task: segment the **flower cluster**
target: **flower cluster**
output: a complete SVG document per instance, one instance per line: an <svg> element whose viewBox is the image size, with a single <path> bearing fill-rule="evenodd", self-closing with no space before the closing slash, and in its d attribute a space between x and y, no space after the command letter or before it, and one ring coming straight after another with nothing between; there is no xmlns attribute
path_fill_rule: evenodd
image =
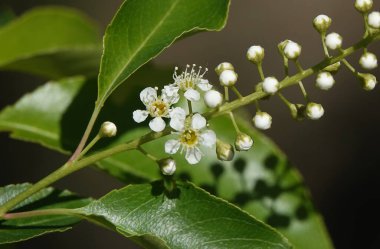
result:
<svg viewBox="0 0 380 249"><path fill-rule="evenodd" d="M236 138L233 145L216 138L215 132L208 127L207 119L199 113L193 112L192 107L192 102L197 102L203 99L204 105L214 110L210 113L216 113L224 108L218 109L222 104L230 101L229 90L233 91L238 99L237 103L245 98L240 93L235 86L238 80L238 76L233 65L227 62L222 62L214 69L219 78L220 85L224 90L224 96L204 77L208 70L201 67L187 65L184 71L179 73L176 66L173 75L173 82L163 87L159 96L157 88L147 87L140 94L140 99L145 106L144 110L137 110L133 112L133 119L139 123L150 117L149 126L153 132L161 132L167 129L173 137L166 141L164 150L167 154L172 155L178 152L182 153L189 164L197 164L203 156L202 147L215 147L218 159L225 161L232 160L236 151L248 151L253 145L253 139L239 129L232 110L225 110L221 113L229 116L236 132ZM248 48L246 55L247 59L257 67L261 80L256 86L256 93L260 94L267 99L276 95L284 102L289 109L291 116L297 120L307 119L312 120L318 120L324 115L325 111L322 105L311 101L302 81L294 82L298 84L304 99L305 103L292 104L280 91L290 77L289 72L290 63L294 64L299 73L299 79L303 78L304 70L300 62L300 58L302 51L301 45L294 41L286 40L278 43L278 49L283 60L285 75L283 81L272 75L266 77L263 72L263 64L265 53L263 46L255 45ZM315 82L315 86L322 90L330 90L335 84L334 74L338 72L342 64L348 68L360 81L364 90L373 90L377 83L376 77L372 74L359 72L345 59L341 60L324 68L319 68ZM344 53L342 36L335 32L327 33L332 23L332 19L326 15L321 14L313 19L313 27L320 34L324 53L327 61L331 58L330 53ZM371 12L373 4L372 0L355 0L355 7L363 16L365 23L365 31L364 38L380 32L380 12ZM252 120L257 129L268 130L272 125L272 116L266 112L261 110L259 101L262 97L251 101L256 105L256 113ZM365 49L358 63L365 70L372 70L378 67L377 56ZM157 161L163 175L172 175L176 169L175 161L170 157ZM178 106L182 97L187 103L187 108ZM166 128L165 118L168 119L170 128Z"/></svg>

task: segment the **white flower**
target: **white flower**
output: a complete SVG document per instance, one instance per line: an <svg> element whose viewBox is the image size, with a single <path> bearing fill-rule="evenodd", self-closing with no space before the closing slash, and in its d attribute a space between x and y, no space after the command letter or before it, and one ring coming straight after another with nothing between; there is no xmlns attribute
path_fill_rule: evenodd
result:
<svg viewBox="0 0 380 249"><path fill-rule="evenodd" d="M157 89L150 87L145 88L140 94L140 98L146 107L146 110L137 110L133 112L133 118L135 122L139 123L145 121L149 115L153 118L150 122L149 125L152 130L156 132L160 132L164 129L166 125L163 119L169 117L172 110L171 105L177 103L179 99L178 90L167 86L161 91L161 95L157 97Z"/></svg>
<svg viewBox="0 0 380 249"><path fill-rule="evenodd" d="M363 69L371 70L377 67L378 65L377 58L375 54L368 52L367 52L363 54L360 59L359 62Z"/></svg>
<svg viewBox="0 0 380 249"><path fill-rule="evenodd" d="M318 15L313 21L313 25L316 30L320 33L325 33L328 29L330 26L332 22L331 18L326 15L320 14L322 15Z"/></svg>
<svg viewBox="0 0 380 249"><path fill-rule="evenodd" d="M239 133L236 138L235 142L235 146L236 150L241 151L247 151L252 147L253 143L253 139L248 135L244 133Z"/></svg>
<svg viewBox="0 0 380 249"><path fill-rule="evenodd" d="M174 89L179 89L185 92L184 97L190 101L198 101L200 98L200 94L198 90L207 91L211 89L212 87L208 80L202 78L208 70L207 68L201 73L202 68L200 65L197 71L195 68L197 65L193 64L190 70L190 65L186 65L186 70L180 74L177 74L178 67L176 67L173 75L174 83L168 86L169 88Z"/></svg>
<svg viewBox="0 0 380 249"><path fill-rule="evenodd" d="M277 92L279 89L279 85L280 87L278 80L274 77L268 77L264 79L263 84L262 82L263 91L269 94L273 94Z"/></svg>
<svg viewBox="0 0 380 249"><path fill-rule="evenodd" d="M210 90L206 92L204 96L204 100L207 107L208 106L210 108L215 108L219 106L223 103L223 95L219 92L215 90Z"/></svg>
<svg viewBox="0 0 380 249"><path fill-rule="evenodd" d="M315 103L311 102L307 104L306 109L306 114L309 119L316 120L320 118L324 115L324 110L322 106L322 105Z"/></svg>
<svg viewBox="0 0 380 249"><path fill-rule="evenodd" d="M158 162L160 168L163 175L173 175L175 173L176 169L176 163L174 159L170 158L166 158L161 160Z"/></svg>
<svg viewBox="0 0 380 249"><path fill-rule="evenodd" d="M316 82L316 86L321 89L324 90L329 90L335 83L335 81L331 73L327 72L320 72L317 77Z"/></svg>
<svg viewBox="0 0 380 249"><path fill-rule="evenodd" d="M168 140L165 144L165 152L169 154L175 154L181 147L181 154L184 150L186 159L189 164L196 164L201 160L202 154L200 147L202 145L210 148L214 146L216 142L216 135L213 130L206 129L207 120L203 116L199 114L195 114L187 118L182 115L178 109L178 113L172 117L172 121L170 123L171 127L177 131L172 133L178 136L177 138Z"/></svg>
<svg viewBox="0 0 380 249"><path fill-rule="evenodd" d="M249 48L246 55L248 60L256 64L261 63L264 58L265 55L264 48L260 46L254 45Z"/></svg>
<svg viewBox="0 0 380 249"><path fill-rule="evenodd" d="M230 70L234 71L234 68L232 64L228 62L222 62L224 63L220 63L215 69L215 73L216 72L218 76L224 71L226 70Z"/></svg>
<svg viewBox="0 0 380 249"><path fill-rule="evenodd" d="M301 52L301 46L297 43L290 40L287 40L286 44L284 48L284 55L289 59L293 60L298 58Z"/></svg>
<svg viewBox="0 0 380 249"><path fill-rule="evenodd" d="M373 5L373 1L371 0L356 0L355 3L355 7L358 11L363 13L367 12L371 9Z"/></svg>
<svg viewBox="0 0 380 249"><path fill-rule="evenodd" d="M268 113L264 112L257 112L253 119L253 120L255 127L262 130L266 130L270 128L272 123L272 118Z"/></svg>
<svg viewBox="0 0 380 249"><path fill-rule="evenodd" d="M107 121L101 125L100 132L100 136L105 137L113 137L115 136L117 132L117 128L115 124L111 122Z"/></svg>
<svg viewBox="0 0 380 249"><path fill-rule="evenodd" d="M235 85L236 82L238 77L237 73L231 70L225 70L220 74L219 78L220 84L223 86L227 86L227 87Z"/></svg>
<svg viewBox="0 0 380 249"><path fill-rule="evenodd" d="M380 28L380 12L374 11L375 12L371 12L368 16L368 22L369 26L373 28L378 29Z"/></svg>
<svg viewBox="0 0 380 249"><path fill-rule="evenodd" d="M339 34L335 33L331 33L327 35L325 39L326 44L329 49L334 50L340 48L341 48L343 40L343 39Z"/></svg>

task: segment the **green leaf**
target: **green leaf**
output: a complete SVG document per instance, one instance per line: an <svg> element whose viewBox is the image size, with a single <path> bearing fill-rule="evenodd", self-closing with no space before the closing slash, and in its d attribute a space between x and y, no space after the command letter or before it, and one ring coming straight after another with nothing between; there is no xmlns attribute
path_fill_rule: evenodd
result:
<svg viewBox="0 0 380 249"><path fill-rule="evenodd" d="M42 216L16 219L12 220L0 220L0 244L12 243L29 239L49 233L56 232L62 232L72 228L70 227L81 220L73 216L53 215L48 216ZM90 202L90 199L85 198L81 198L74 194L68 191L59 191L50 187L42 190L25 200L14 208L11 212L21 212L33 210L38 210L58 208L79 208L85 206ZM0 188L0 206L10 199L30 186L32 184L24 183L26 184L10 185Z"/></svg>
<svg viewBox="0 0 380 249"><path fill-rule="evenodd" d="M149 235L159 238L171 249L200 248L292 248L286 239L274 230L246 213L222 200L211 195L189 183L184 184L180 183L172 193L165 193L162 182L156 182L151 185L147 184L141 185L132 185L119 190L115 190L98 200L81 209L87 215L95 215L103 218L115 226L118 231L127 236L136 236Z"/></svg>
<svg viewBox="0 0 380 249"><path fill-rule="evenodd" d="M233 162L222 162L217 160L214 150L204 150L205 157L195 166L187 164L183 155L174 155L177 162L177 176L183 180L189 180L213 194L231 202L237 205L256 217L276 228L285 235L296 248L324 249L333 248L332 244L322 218L312 203L310 195L301 177L296 169L274 143L247 123L244 118L239 118L237 121L242 130L254 138L255 143L253 148L247 152L236 152ZM130 173L143 179L151 180L160 178L157 166L153 161L136 151L130 151L118 154L98 162L99 167L122 180L131 182ZM234 129L229 119L225 117L220 117L211 121L211 127L217 134L218 138L233 144L235 136ZM147 151L160 158L168 155L164 153L164 143L169 138L162 138L143 146ZM147 133L149 129L137 129L122 136L118 142L122 143ZM136 160L139 164L135 164Z"/></svg>
<svg viewBox="0 0 380 249"><path fill-rule="evenodd" d="M13 12L10 8L4 6L0 6L0 27L6 24L12 20L13 20L15 16Z"/></svg>
<svg viewBox="0 0 380 249"><path fill-rule="evenodd" d="M20 17L12 21L8 22L0 28L0 70L13 70L31 73L53 78L57 78L67 75L74 75L79 73L96 75L98 69L100 54L100 42L98 29L88 18L78 11L69 8L61 7L39 7L27 12Z"/></svg>
<svg viewBox="0 0 380 249"><path fill-rule="evenodd" d="M106 98L125 80L135 71L144 64L156 56L181 36L190 31L211 30L219 30L223 28L226 22L229 0L163 0L159 1L153 0L126 0L118 11L112 22L108 27L104 39L104 51L102 59L98 83L98 101L103 104Z"/></svg>

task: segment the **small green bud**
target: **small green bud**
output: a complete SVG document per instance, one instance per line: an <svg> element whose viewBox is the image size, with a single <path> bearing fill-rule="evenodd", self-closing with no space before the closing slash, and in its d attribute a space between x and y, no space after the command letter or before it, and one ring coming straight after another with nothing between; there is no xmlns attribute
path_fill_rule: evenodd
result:
<svg viewBox="0 0 380 249"><path fill-rule="evenodd" d="M232 161L234 157L234 149L232 145L224 142L220 140L217 140L216 146L216 150L217 158L222 161Z"/></svg>
<svg viewBox="0 0 380 249"><path fill-rule="evenodd" d="M111 122L107 121L102 124L100 129L99 134L102 137L113 137L115 136L117 132L117 128L115 124Z"/></svg>
<svg viewBox="0 0 380 249"><path fill-rule="evenodd" d="M215 73L216 72L218 76L224 71L226 70L230 70L234 71L234 68L232 64L228 62L222 62L224 63L220 63L215 69Z"/></svg>
<svg viewBox="0 0 380 249"><path fill-rule="evenodd" d="M175 173L176 169L176 163L174 159L170 157L168 158L162 159L158 161L159 166L161 171L163 175L173 175Z"/></svg>
<svg viewBox="0 0 380 249"><path fill-rule="evenodd" d="M373 5L373 1L371 0L356 0L355 3L355 8L361 13L365 13L369 12L372 8Z"/></svg>
<svg viewBox="0 0 380 249"><path fill-rule="evenodd" d="M253 139L248 135L244 133L239 133L236 138L235 143L235 147L237 151L247 151L252 147L253 143Z"/></svg>
<svg viewBox="0 0 380 249"><path fill-rule="evenodd" d="M324 114L324 110L321 104L318 104L316 103L311 102L307 104L305 114L306 112L306 115L309 119L314 120L320 119Z"/></svg>
<svg viewBox="0 0 380 249"><path fill-rule="evenodd" d="M377 83L377 80L375 76L371 74L365 73L359 73L358 76L361 79L362 87L364 90L369 91L374 89Z"/></svg>
<svg viewBox="0 0 380 249"><path fill-rule="evenodd" d="M331 25L332 21L332 19L326 15L318 15L313 21L313 25L316 30L320 33L326 33L326 32Z"/></svg>

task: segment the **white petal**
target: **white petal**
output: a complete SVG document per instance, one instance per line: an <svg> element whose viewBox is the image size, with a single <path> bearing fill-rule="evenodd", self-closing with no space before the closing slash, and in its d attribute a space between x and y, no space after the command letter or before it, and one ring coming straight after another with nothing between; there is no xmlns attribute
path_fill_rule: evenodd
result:
<svg viewBox="0 0 380 249"><path fill-rule="evenodd" d="M141 101L146 105L150 105L149 104L157 99L157 93L156 89L155 89L151 87L148 87L141 91L140 96Z"/></svg>
<svg viewBox="0 0 380 249"><path fill-rule="evenodd" d="M149 113L150 112L141 110L137 110L133 112L133 118L135 122L140 123L144 121L145 121L149 114Z"/></svg>
<svg viewBox="0 0 380 249"><path fill-rule="evenodd" d="M198 130L199 130L205 127L207 122L205 118L201 115L197 113L192 116L192 121L191 125L193 129Z"/></svg>
<svg viewBox="0 0 380 249"><path fill-rule="evenodd" d="M171 119L170 122L170 126L174 129L178 131L184 130L183 129L185 124L186 114L185 110L179 107L177 107L175 108L170 110L169 114Z"/></svg>
<svg viewBox="0 0 380 249"><path fill-rule="evenodd" d="M185 93L184 95L186 99L190 100L191 101L198 101L200 99L200 95L199 92L193 89L188 89Z"/></svg>
<svg viewBox="0 0 380 249"><path fill-rule="evenodd" d="M149 126L152 130L156 132L160 132L165 129L166 124L165 124L164 120L160 117L156 117L149 122Z"/></svg>
<svg viewBox="0 0 380 249"><path fill-rule="evenodd" d="M212 87L211 83L210 85L209 82L209 81L204 79L200 79L202 80L196 85L203 91L207 91L211 89Z"/></svg>
<svg viewBox="0 0 380 249"><path fill-rule="evenodd" d="M195 148L189 148L187 149L185 157L188 163L191 164L197 164L201 159L202 155L200 151L197 147L193 147Z"/></svg>
<svg viewBox="0 0 380 249"><path fill-rule="evenodd" d="M172 140L168 140L165 144L165 152L169 154L175 154L178 150L180 147L180 142L178 140L170 139Z"/></svg>
<svg viewBox="0 0 380 249"><path fill-rule="evenodd" d="M201 144L208 147L213 147L216 142L216 135L214 131L210 130L206 130L200 134L201 140Z"/></svg>
<svg viewBox="0 0 380 249"><path fill-rule="evenodd" d="M180 88L176 86L172 84L173 85L169 85L165 86L161 93L162 99L162 100L170 105L174 104L178 102L180 97L178 93L179 89Z"/></svg>

